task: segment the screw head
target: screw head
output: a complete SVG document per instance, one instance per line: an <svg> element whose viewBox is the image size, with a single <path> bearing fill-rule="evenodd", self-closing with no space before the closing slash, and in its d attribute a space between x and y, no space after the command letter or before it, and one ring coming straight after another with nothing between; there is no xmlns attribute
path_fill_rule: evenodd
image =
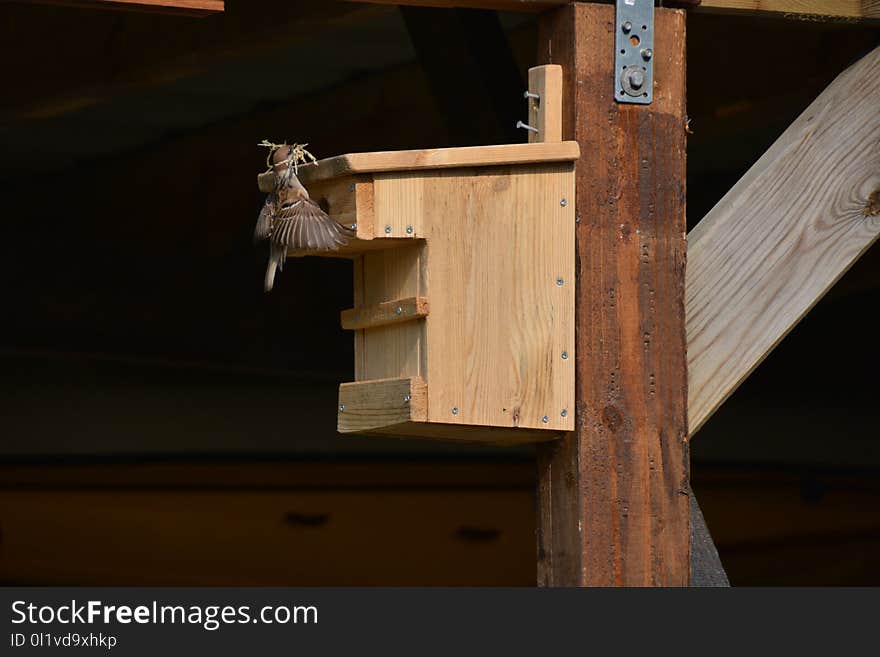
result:
<svg viewBox="0 0 880 657"><path fill-rule="evenodd" d="M562 418L567 417L568 411L567 413L567 409L562 409L561 413L560 414Z"/></svg>
<svg viewBox="0 0 880 657"><path fill-rule="evenodd" d="M351 182L349 186L349 190L350 192L354 192L355 190L355 183Z"/></svg>
<svg viewBox="0 0 880 657"><path fill-rule="evenodd" d="M352 223L354 224L351 224L350 228L352 231L356 231L357 229L357 223Z"/></svg>
<svg viewBox="0 0 880 657"><path fill-rule="evenodd" d="M396 313L396 315L400 316L401 315L403 311L401 306L398 306L395 311Z"/></svg>
<svg viewBox="0 0 880 657"><path fill-rule="evenodd" d="M549 417L545 415L545 416L542 417L542 422L545 423L545 424L549 422Z"/></svg>
<svg viewBox="0 0 880 657"><path fill-rule="evenodd" d="M641 51L641 55L644 61L649 61L652 59L653 55L653 50L651 49L644 49Z"/></svg>
<svg viewBox="0 0 880 657"><path fill-rule="evenodd" d="M562 286L564 283L564 279L560 277L556 279L556 285L558 286Z"/></svg>
<svg viewBox="0 0 880 657"><path fill-rule="evenodd" d="M568 355L567 351L563 351L561 354L561 358L564 360L566 360L568 359Z"/></svg>
<svg viewBox="0 0 880 657"><path fill-rule="evenodd" d="M411 396L410 394L406 394L404 397L404 403L409 403L411 400Z"/></svg>
<svg viewBox="0 0 880 657"><path fill-rule="evenodd" d="M566 207L567 205L567 199L563 198L560 200L560 204L562 207Z"/></svg>
<svg viewBox="0 0 880 657"><path fill-rule="evenodd" d="M627 21L623 23L622 27L622 31L626 34L630 33L632 29L632 23L629 21Z"/></svg>
<svg viewBox="0 0 880 657"><path fill-rule="evenodd" d="M454 415L458 415L459 411L459 409L457 406L452 408L452 414Z"/></svg>
<svg viewBox="0 0 880 657"><path fill-rule="evenodd" d="M345 406L344 404L340 404L339 406L339 410L340 412L344 412L345 410Z"/></svg>
<svg viewBox="0 0 880 657"><path fill-rule="evenodd" d="M392 227L390 225L386 225L385 229L385 233L389 235L392 231Z"/></svg>
<svg viewBox="0 0 880 657"><path fill-rule="evenodd" d="M413 234L413 227L411 226L407 226L406 229L406 233L409 234Z"/></svg>

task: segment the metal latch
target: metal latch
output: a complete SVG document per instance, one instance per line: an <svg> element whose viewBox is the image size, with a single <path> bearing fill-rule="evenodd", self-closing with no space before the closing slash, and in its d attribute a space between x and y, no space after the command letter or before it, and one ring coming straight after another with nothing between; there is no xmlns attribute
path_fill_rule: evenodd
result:
<svg viewBox="0 0 880 657"><path fill-rule="evenodd" d="M654 0L616 0L615 74L614 79L616 100L622 103L651 104L653 97Z"/></svg>

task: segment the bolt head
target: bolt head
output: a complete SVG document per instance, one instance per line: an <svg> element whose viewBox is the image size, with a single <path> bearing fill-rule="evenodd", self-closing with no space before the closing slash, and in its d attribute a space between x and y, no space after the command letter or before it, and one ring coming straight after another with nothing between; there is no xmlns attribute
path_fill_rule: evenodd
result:
<svg viewBox="0 0 880 657"><path fill-rule="evenodd" d="M625 21L622 26L622 30L625 34L629 34L631 32L632 28L632 23L629 21Z"/></svg>
<svg viewBox="0 0 880 657"><path fill-rule="evenodd" d="M644 61L649 61L652 59L653 55L653 50L651 49L644 49L641 51L641 55Z"/></svg>
<svg viewBox="0 0 880 657"><path fill-rule="evenodd" d="M646 80L644 72L638 68L633 68L627 72L627 76L630 86L634 89L641 89L645 84Z"/></svg>

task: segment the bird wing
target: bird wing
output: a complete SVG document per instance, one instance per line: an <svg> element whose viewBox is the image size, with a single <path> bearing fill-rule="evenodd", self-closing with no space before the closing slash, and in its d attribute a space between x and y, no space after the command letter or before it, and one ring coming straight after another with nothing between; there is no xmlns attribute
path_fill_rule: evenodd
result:
<svg viewBox="0 0 880 657"><path fill-rule="evenodd" d="M284 208L277 213L275 222L271 230L270 240L273 244L296 250L335 250L348 243L348 238L353 236L352 232L335 221L315 202L306 198L300 198Z"/></svg>
<svg viewBox="0 0 880 657"><path fill-rule="evenodd" d="M272 232L272 228L276 213L276 204L277 200L275 194L268 194L263 206L259 214L257 223L254 232L254 241L257 242L265 240L269 238Z"/></svg>

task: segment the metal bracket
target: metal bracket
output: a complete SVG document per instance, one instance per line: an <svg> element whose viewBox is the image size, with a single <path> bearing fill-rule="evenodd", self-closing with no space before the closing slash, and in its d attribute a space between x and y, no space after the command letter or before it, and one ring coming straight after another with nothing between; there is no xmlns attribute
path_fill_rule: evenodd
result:
<svg viewBox="0 0 880 657"><path fill-rule="evenodd" d="M616 0L616 26L614 84L616 100L621 103L650 104L653 100L654 18L654 0Z"/></svg>

